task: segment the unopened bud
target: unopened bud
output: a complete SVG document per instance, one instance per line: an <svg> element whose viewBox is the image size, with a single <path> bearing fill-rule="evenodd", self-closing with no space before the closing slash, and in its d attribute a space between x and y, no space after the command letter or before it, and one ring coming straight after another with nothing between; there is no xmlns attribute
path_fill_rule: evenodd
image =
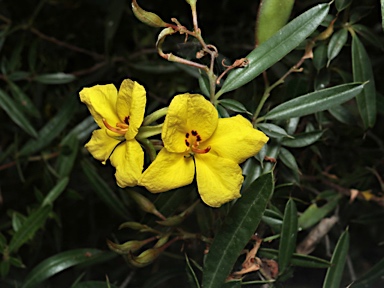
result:
<svg viewBox="0 0 384 288"><path fill-rule="evenodd" d="M165 217L159 212L151 201L142 195L138 193L133 190L129 190L128 192L133 199L139 206L140 209L148 213L154 214L155 215L162 219L165 219Z"/></svg>
<svg viewBox="0 0 384 288"><path fill-rule="evenodd" d="M134 240L128 241L122 244L118 244L111 241L107 239L107 244L110 249L115 252L119 254L129 254L129 253L138 251L139 249L148 243L157 238L153 237L142 241Z"/></svg>
<svg viewBox="0 0 384 288"><path fill-rule="evenodd" d="M137 3L136 0L132 0L132 10L137 19L146 24L152 27L167 27L167 23L162 20L159 16L154 13L143 10Z"/></svg>
<svg viewBox="0 0 384 288"><path fill-rule="evenodd" d="M144 251L140 254L137 256L130 254L127 255L127 259L130 264L136 267L141 268L146 266L150 264L159 257L159 256L162 251L161 249L155 248L151 248L149 249Z"/></svg>
<svg viewBox="0 0 384 288"><path fill-rule="evenodd" d="M163 246L168 241L170 234L166 234L162 236L161 236L159 240L158 240L154 246L154 248L158 248Z"/></svg>
<svg viewBox="0 0 384 288"><path fill-rule="evenodd" d="M187 3L191 6L195 6L197 1L198 0L186 0Z"/></svg>
<svg viewBox="0 0 384 288"><path fill-rule="evenodd" d="M119 229L129 228L134 230L138 230L140 232L149 232L157 234L159 233L158 231L146 225L136 222L123 222L119 227Z"/></svg>
<svg viewBox="0 0 384 288"><path fill-rule="evenodd" d="M325 30L316 37L316 40L324 40L328 38L333 34L334 30L334 24L336 20L336 18L332 20L330 24L327 28L326 30Z"/></svg>

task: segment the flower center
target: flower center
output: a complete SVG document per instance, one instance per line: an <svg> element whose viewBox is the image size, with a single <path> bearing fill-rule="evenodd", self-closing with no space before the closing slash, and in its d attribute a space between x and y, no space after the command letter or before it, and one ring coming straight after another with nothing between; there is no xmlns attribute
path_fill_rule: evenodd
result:
<svg viewBox="0 0 384 288"><path fill-rule="evenodd" d="M191 131L186 133L185 136L185 143L188 148L192 151L192 155L195 153L200 154L204 154L209 152L211 148L210 146L204 149L200 149L199 146L202 139L201 137L196 130L191 130Z"/></svg>
<svg viewBox="0 0 384 288"><path fill-rule="evenodd" d="M106 120L106 119L103 118L103 122L106 128L111 131L117 133L121 135L123 135L128 131L129 125L129 116L126 116L124 120L124 123L116 123L116 127L111 126Z"/></svg>

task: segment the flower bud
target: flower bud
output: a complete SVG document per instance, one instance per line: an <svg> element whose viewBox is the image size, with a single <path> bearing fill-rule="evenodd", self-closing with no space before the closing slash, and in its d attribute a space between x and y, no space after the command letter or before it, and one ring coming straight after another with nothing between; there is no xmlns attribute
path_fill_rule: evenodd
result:
<svg viewBox="0 0 384 288"><path fill-rule="evenodd" d="M144 251L140 254L137 256L132 255L131 253L127 255L127 259L129 263L135 267L141 268L146 266L150 264L156 259L158 258L160 254L163 250L161 249L151 248L149 249Z"/></svg>
<svg viewBox="0 0 384 288"><path fill-rule="evenodd" d="M128 192L134 201L138 204L140 209L148 213L150 213L155 215L162 219L165 219L165 217L159 212L151 201L142 195L138 193L133 190L128 190Z"/></svg>
<svg viewBox="0 0 384 288"><path fill-rule="evenodd" d="M136 0L132 0L132 10L137 19L146 24L152 27L167 27L167 23L164 22L159 16L154 13L143 10L137 3Z"/></svg>
<svg viewBox="0 0 384 288"><path fill-rule="evenodd" d="M132 252L136 252L138 250L143 246L149 242L148 239L143 241L134 240L130 241L128 241L122 244L118 244L111 241L107 239L107 244L110 249L115 252L119 254L128 254ZM152 238L151 241L153 240Z"/></svg>
<svg viewBox="0 0 384 288"><path fill-rule="evenodd" d="M119 227L119 229L129 228L134 230L138 230L140 232L149 232L157 234L159 233L158 231L146 225L136 222L123 222Z"/></svg>

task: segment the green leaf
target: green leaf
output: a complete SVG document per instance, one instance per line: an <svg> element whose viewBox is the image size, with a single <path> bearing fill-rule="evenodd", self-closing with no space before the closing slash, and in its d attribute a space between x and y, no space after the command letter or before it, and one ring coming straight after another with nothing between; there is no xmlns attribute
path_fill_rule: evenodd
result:
<svg viewBox="0 0 384 288"><path fill-rule="evenodd" d="M288 133L282 128L281 127L271 123L260 123L258 124L257 125L257 129L258 128L270 137L275 138L280 138L284 137L293 138L292 136L288 135Z"/></svg>
<svg viewBox="0 0 384 288"><path fill-rule="evenodd" d="M25 116L23 112L24 108L17 103L11 98L1 89L0 90L0 107L5 111L15 124L16 124L27 133L32 136L36 138L38 137L38 134L30 122Z"/></svg>
<svg viewBox="0 0 384 288"><path fill-rule="evenodd" d="M313 64L314 66L318 71L322 69L321 68L325 67L327 62L327 48L328 46L322 41L319 45L314 48L313 55Z"/></svg>
<svg viewBox="0 0 384 288"><path fill-rule="evenodd" d="M320 207L315 203L312 204L300 215L298 223L299 227L304 230L309 228L316 224L325 217L332 211L335 209L340 199L340 195L339 194L335 194L331 198L327 198L328 202ZM318 198L323 199L320 194Z"/></svg>
<svg viewBox="0 0 384 288"><path fill-rule="evenodd" d="M267 209L266 209L262 217L262 221L266 224L272 228L275 233L280 233L283 221L283 216L273 210Z"/></svg>
<svg viewBox="0 0 384 288"><path fill-rule="evenodd" d="M285 208L280 240L279 245L279 255L278 259L279 269L279 274L283 274L291 263L291 259L295 249L296 245L297 232L298 226L298 222L297 211L295 203L291 198L287 203Z"/></svg>
<svg viewBox="0 0 384 288"><path fill-rule="evenodd" d="M36 107L32 101L24 92L21 88L13 83L14 82L9 81L8 84L13 96L17 101L23 109L24 113L34 117L39 118L41 117L39 110Z"/></svg>
<svg viewBox="0 0 384 288"><path fill-rule="evenodd" d="M193 287L200 288L200 285L196 274L190 262L189 258L186 253L185 256L185 257L187 272L187 274L190 285L190 287Z"/></svg>
<svg viewBox="0 0 384 288"><path fill-rule="evenodd" d="M323 136L324 131L312 131L310 132L306 132L299 134L294 135L295 139L287 139L287 138L282 141L282 145L293 148L298 148L305 147L311 145L321 138L322 134Z"/></svg>
<svg viewBox="0 0 384 288"><path fill-rule="evenodd" d="M359 24L354 24L353 26L352 24L352 29L362 37L370 44L382 50L384 50L384 44L381 40L379 36L379 34L373 32L366 26Z"/></svg>
<svg viewBox="0 0 384 288"><path fill-rule="evenodd" d="M339 121L342 123L349 125L355 125L356 122L354 117L352 113L346 108L342 105L338 105L328 109L329 113Z"/></svg>
<svg viewBox="0 0 384 288"><path fill-rule="evenodd" d="M331 263L323 259L312 256L293 253L293 256L291 260L292 265L295 266L303 267L308 268L326 268L330 267ZM260 248L258 252L260 256L265 258L278 260L279 255L279 251L274 249L266 248Z"/></svg>
<svg viewBox="0 0 384 288"><path fill-rule="evenodd" d="M72 74L68 74L60 72L56 72L58 73L45 74L39 75L35 77L34 76L34 80L40 83L45 84L66 84L71 82L75 80L77 78Z"/></svg>
<svg viewBox="0 0 384 288"><path fill-rule="evenodd" d="M341 29L333 34L330 40L328 47L327 53L328 61L327 66L329 66L330 62L339 55L340 52L346 43L348 38L348 33L347 29Z"/></svg>
<svg viewBox="0 0 384 288"><path fill-rule="evenodd" d="M300 96L277 106L268 112L263 118L267 119L276 120L280 119L281 120L303 116L326 110L334 106L338 105L351 99L357 95L363 90L364 84L349 83L317 91Z"/></svg>
<svg viewBox="0 0 384 288"><path fill-rule="evenodd" d="M18 156L21 157L29 155L39 151L51 143L52 140L59 135L70 121L72 117L76 110L77 101L75 97L69 97L69 101L65 103L65 104L53 118L39 131L37 139L32 139L27 142L22 148L19 152Z"/></svg>
<svg viewBox="0 0 384 288"><path fill-rule="evenodd" d="M364 88L356 97L357 102L360 114L362 118L365 128L371 128L374 126L376 119L376 92L373 72L371 62L369 57L363 45L357 36L353 34L352 41L352 58L353 78L355 82L362 81L360 82L369 81Z"/></svg>
<svg viewBox="0 0 384 288"><path fill-rule="evenodd" d="M356 288L363 288L374 287L375 282L380 278L382 278L382 277L384 273L384 258L383 258L375 265L362 276L353 283L351 287Z"/></svg>
<svg viewBox="0 0 384 288"><path fill-rule="evenodd" d="M41 206L52 205L53 203L60 195L65 189L67 186L70 178L66 177L62 179L51 189L51 190L44 199Z"/></svg>
<svg viewBox="0 0 384 288"><path fill-rule="evenodd" d="M336 0L335 3L336 8L338 11L339 12L343 10L349 6L351 4L352 0Z"/></svg>
<svg viewBox="0 0 384 288"><path fill-rule="evenodd" d="M207 288L222 287L223 283L230 272L237 258L255 231L260 221L267 204L272 194L274 185L273 180L273 173L271 172L261 176L252 183L248 189L244 192L242 196L235 204L227 215L223 224L215 237L205 261L205 266L203 272L203 282L202 287Z"/></svg>
<svg viewBox="0 0 384 288"><path fill-rule="evenodd" d="M347 229L340 237L337 243L331 259L331 266L327 270L323 285L323 288L337 288L341 287L341 282L344 268L346 261L347 254L349 249L349 234Z"/></svg>
<svg viewBox="0 0 384 288"><path fill-rule="evenodd" d="M232 99L223 99L218 102L227 109L231 110L235 112L241 113L245 113L251 115L252 115L245 107L243 104L236 100Z"/></svg>
<svg viewBox="0 0 384 288"><path fill-rule="evenodd" d="M296 173L300 173L300 171L298 167L298 165L295 158L291 152L285 148L283 147L281 147L279 155L279 158L283 163L285 165Z"/></svg>
<svg viewBox="0 0 384 288"><path fill-rule="evenodd" d="M69 176L75 163L75 162L79 148L79 142L77 138L77 135L73 132L66 136L60 144L61 148L61 152L57 160L56 165L56 169L57 173L60 177L64 177Z"/></svg>
<svg viewBox="0 0 384 288"><path fill-rule="evenodd" d="M36 210L31 213L24 222L20 228L13 236L10 242L9 247L9 253L16 252L23 244L32 239L37 230L39 230L43 226L51 211L51 206L43 206Z"/></svg>
<svg viewBox="0 0 384 288"><path fill-rule="evenodd" d="M113 252L104 252L100 250L94 249L77 249L60 253L50 257L44 260L31 270L25 279L22 288L26 288L41 287L41 283L49 278L70 267L89 262L97 260L97 258L101 258L106 255Z"/></svg>
<svg viewBox="0 0 384 288"><path fill-rule="evenodd" d="M89 181L90 185L99 197L111 210L124 219L127 219L128 215L129 215L127 210L120 199L116 195L111 189L108 185L98 174L95 169L90 163L89 161L83 160L81 163L82 170Z"/></svg>
<svg viewBox="0 0 384 288"><path fill-rule="evenodd" d="M209 80L208 80L206 75L199 70L200 74L200 76L198 78L199 86L202 93L204 95L208 97L210 96Z"/></svg>
<svg viewBox="0 0 384 288"><path fill-rule="evenodd" d="M236 89L251 81L264 71L270 67L281 59L295 48L311 34L320 24L328 13L329 8L329 4L319 4L297 17L286 25L270 38L255 49L248 55L246 57L249 61L249 65L244 68L235 70L229 74L221 89L216 95L218 99L222 94Z"/></svg>
<svg viewBox="0 0 384 288"><path fill-rule="evenodd" d="M279 0L261 0L260 3L255 32L256 42L258 45L266 41L286 24L289 18L295 0L287 0L283 1Z"/></svg>
<svg viewBox="0 0 384 288"><path fill-rule="evenodd" d="M382 28L384 31L384 0L380 0L381 5L381 9L382 23Z"/></svg>

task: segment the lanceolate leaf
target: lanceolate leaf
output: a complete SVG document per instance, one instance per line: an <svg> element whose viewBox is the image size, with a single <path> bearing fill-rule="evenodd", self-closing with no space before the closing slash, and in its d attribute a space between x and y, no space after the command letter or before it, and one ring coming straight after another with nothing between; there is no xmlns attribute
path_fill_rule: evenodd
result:
<svg viewBox="0 0 384 288"><path fill-rule="evenodd" d="M277 120L277 119L282 120L291 118L304 116L328 109L351 99L361 92L364 86L363 84L353 83L349 83L317 91L295 98L276 107L269 111L263 118Z"/></svg>
<svg viewBox="0 0 384 288"><path fill-rule="evenodd" d="M34 153L38 151L48 145L57 135L61 133L63 129L64 129L71 119L73 114L75 113L76 102L76 98L71 96L62 109L41 129L38 134L38 138L29 141L24 145L20 151L18 156L26 156Z"/></svg>
<svg viewBox="0 0 384 288"><path fill-rule="evenodd" d="M87 178L88 178L89 182L93 189L100 198L111 210L124 219L126 219L129 215L125 207L108 185L97 173L94 168L89 162L84 160L81 164L82 169Z"/></svg>
<svg viewBox="0 0 384 288"><path fill-rule="evenodd" d="M273 190L273 174L270 172L261 176L256 180L250 186L232 208L226 217L225 221L215 237L206 259L203 274L203 288L212 288L216 287L221 288L226 278L229 274L236 260L256 229L260 221Z"/></svg>
<svg viewBox="0 0 384 288"><path fill-rule="evenodd" d="M356 34L352 39L352 61L353 73L354 81L359 81L363 82L365 81L369 81L365 86L362 92L357 95L356 98L359 109L365 128L371 128L374 126L376 118L376 92L374 79L371 62L369 57L363 45L360 41Z"/></svg>
<svg viewBox="0 0 384 288"><path fill-rule="evenodd" d="M354 288L358 288L375 287L373 286L375 282L376 281L384 275L384 258L383 258L374 266L360 278L353 283L352 287Z"/></svg>
<svg viewBox="0 0 384 288"><path fill-rule="evenodd" d="M346 42L348 37L348 33L347 29L341 29L332 35L328 47L327 56L328 54L328 66L330 62L330 61L337 57L342 49Z"/></svg>
<svg viewBox="0 0 384 288"><path fill-rule="evenodd" d="M224 93L234 90L249 82L277 62L300 44L318 27L328 13L329 8L329 4L320 4L302 14L290 22L270 38L255 49L248 55L246 57L249 61L249 65L246 67L241 69L237 69L230 73L224 83L223 86L216 96L217 98Z"/></svg>
<svg viewBox="0 0 384 288"><path fill-rule="evenodd" d="M111 254L113 255L113 252L104 252L100 250L94 249L79 249L75 250L72 250L60 253L46 259L36 266L27 276L22 287L23 288L41 287L41 283L47 279L60 272L66 269L80 264L84 264L88 262L93 262L99 258L100 260L105 257Z"/></svg>
<svg viewBox="0 0 384 288"><path fill-rule="evenodd" d="M10 242L9 247L9 253L15 252L25 243L33 237L36 231L40 229L44 224L48 216L51 211L51 206L44 206L32 212L24 222L20 228L13 236Z"/></svg>
<svg viewBox="0 0 384 288"><path fill-rule="evenodd" d="M293 256L291 262L293 266L298 266L308 268L326 268L330 267L331 263L323 259L307 255L298 254L293 252ZM274 249L266 248L260 248L258 252L259 255L265 258L271 259L275 259L277 260L279 255L279 251Z"/></svg>
<svg viewBox="0 0 384 288"><path fill-rule="evenodd" d="M69 181L69 177L65 177L58 182L47 195L44 200L41 206L52 205L53 203L60 195L65 189Z"/></svg>
<svg viewBox="0 0 384 288"><path fill-rule="evenodd" d="M341 287L341 282L344 268L349 247L349 234L347 229L340 237L337 243L332 256L331 261L332 265L328 269L323 284L323 288L337 287Z"/></svg>
<svg viewBox="0 0 384 288"><path fill-rule="evenodd" d="M298 224L297 211L295 203L291 198L287 203L284 214L279 247L279 256L278 260L279 268L279 273L284 273L285 271L291 263L291 259L296 246L296 241Z"/></svg>
<svg viewBox="0 0 384 288"><path fill-rule="evenodd" d="M13 121L16 124L21 128L27 133L32 136L36 138L38 137L38 135L36 131L28 119L24 116L22 107L6 94L5 91L4 91L0 89L0 106L8 115Z"/></svg>

